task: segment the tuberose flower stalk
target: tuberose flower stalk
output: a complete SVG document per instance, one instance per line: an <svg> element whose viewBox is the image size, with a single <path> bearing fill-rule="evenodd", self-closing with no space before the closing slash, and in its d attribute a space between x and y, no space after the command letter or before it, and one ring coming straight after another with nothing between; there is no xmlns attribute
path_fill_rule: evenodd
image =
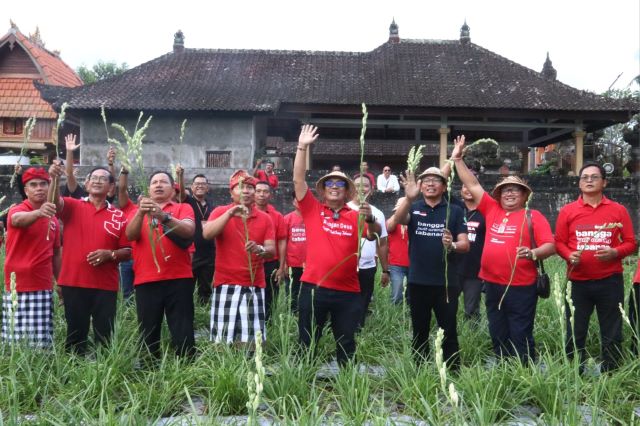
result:
<svg viewBox="0 0 640 426"><path fill-rule="evenodd" d="M364 160L365 142L365 136L367 125L368 112L365 103L362 103L362 114L363 112L360 140L360 178L358 179L357 188L358 202L360 207L365 201L365 196L362 189L362 180L364 176L364 168L363 164ZM358 215L358 220L357 224L358 232L358 244L356 257L358 261L357 270L359 270L359 263L362 245L361 242L362 236L364 232L364 219L362 215ZM371 186L375 183L371 182Z"/></svg>
<svg viewBox="0 0 640 426"><path fill-rule="evenodd" d="M57 160L60 161L59 152L59 141L58 134L60 128L64 122L66 114L66 110L68 106L68 103L64 102L61 107L61 110L56 122L56 125L53 131L53 142L55 150L55 155ZM49 226L47 226L46 240L49 241L50 237L51 221L53 219L49 219ZM52 179L51 185L57 188L58 184L58 177L54 176ZM48 202L53 203L53 194L49 197Z"/></svg>
<svg viewBox="0 0 640 426"><path fill-rule="evenodd" d="M445 218L445 229L449 229L450 210L452 183L455 177L455 166L453 161L447 160L450 166L450 175L447 181L447 204ZM443 247L443 254L445 265L445 291L446 303L449 303L448 290L448 286L449 282L448 277L448 268L449 264L448 259L448 251L446 247Z"/></svg>
<svg viewBox="0 0 640 426"><path fill-rule="evenodd" d="M25 128L23 134L23 142L20 150L20 154L17 163L19 165L24 157L27 150L28 145L31 139L32 132L35 126L36 122L36 117L31 117L26 120ZM10 187L13 189L17 175L15 169L10 181Z"/></svg>

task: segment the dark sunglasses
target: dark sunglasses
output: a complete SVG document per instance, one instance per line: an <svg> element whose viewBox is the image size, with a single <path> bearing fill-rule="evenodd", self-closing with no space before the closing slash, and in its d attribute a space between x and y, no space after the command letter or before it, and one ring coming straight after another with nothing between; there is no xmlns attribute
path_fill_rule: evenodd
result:
<svg viewBox="0 0 640 426"><path fill-rule="evenodd" d="M327 188L345 188L347 183L343 180L328 180L324 182L324 187Z"/></svg>

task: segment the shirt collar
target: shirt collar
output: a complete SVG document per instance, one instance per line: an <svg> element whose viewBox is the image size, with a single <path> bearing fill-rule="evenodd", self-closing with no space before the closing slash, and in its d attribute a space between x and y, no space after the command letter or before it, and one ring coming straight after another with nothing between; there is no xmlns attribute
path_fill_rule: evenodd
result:
<svg viewBox="0 0 640 426"><path fill-rule="evenodd" d="M611 202L603 193L600 203L597 205L606 205L611 203ZM583 207L586 206L587 206L594 208L590 205L585 203L581 194L578 199L578 204Z"/></svg>

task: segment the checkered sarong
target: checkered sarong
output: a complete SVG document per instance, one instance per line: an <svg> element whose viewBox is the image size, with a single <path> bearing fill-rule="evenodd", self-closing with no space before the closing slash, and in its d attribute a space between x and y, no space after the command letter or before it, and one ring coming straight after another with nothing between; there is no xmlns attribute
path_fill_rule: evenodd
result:
<svg viewBox="0 0 640 426"><path fill-rule="evenodd" d="M2 330L1 337L3 342L10 342L22 340L30 346L35 347L47 348L52 346L53 340L53 322L52 299L52 291L48 290L40 290L42 291L23 292L17 293L18 301L15 313L13 328L14 332L11 336L13 308L11 297L11 292L4 292L3 299L3 307Z"/></svg>
<svg viewBox="0 0 640 426"><path fill-rule="evenodd" d="M234 285L223 285L213 288L211 309L210 340L217 343L254 342L256 333L260 329L264 341L266 339L265 320L265 290L261 288L249 287Z"/></svg>

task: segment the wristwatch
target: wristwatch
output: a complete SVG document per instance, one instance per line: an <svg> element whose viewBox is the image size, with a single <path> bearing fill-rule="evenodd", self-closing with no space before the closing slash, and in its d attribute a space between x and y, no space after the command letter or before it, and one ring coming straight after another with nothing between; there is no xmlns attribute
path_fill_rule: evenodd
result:
<svg viewBox="0 0 640 426"><path fill-rule="evenodd" d="M165 213L165 214L161 222L164 224L168 223L173 217L171 214L172 213Z"/></svg>

